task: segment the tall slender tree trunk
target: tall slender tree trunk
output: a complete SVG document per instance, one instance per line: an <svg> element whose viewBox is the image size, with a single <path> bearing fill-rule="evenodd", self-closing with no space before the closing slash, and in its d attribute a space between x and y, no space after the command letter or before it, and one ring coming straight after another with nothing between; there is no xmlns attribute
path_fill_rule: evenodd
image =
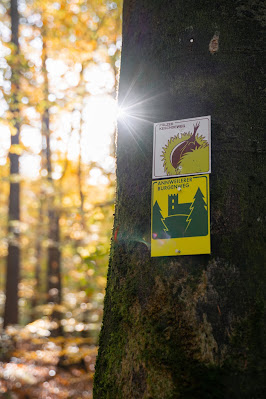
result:
<svg viewBox="0 0 266 399"><path fill-rule="evenodd" d="M42 246L44 222L44 207L43 200L44 199L40 198L39 209L39 216L37 228L36 233L37 233L36 240L35 257L36 261L35 268L35 278L34 297L33 295L31 306L32 304L32 309L31 320L35 320L37 316L36 313L36 306L38 306L40 302L41 293L42 293L41 275L42 255L43 251L42 250ZM41 191L40 195L42 198L43 194Z"/></svg>
<svg viewBox="0 0 266 399"><path fill-rule="evenodd" d="M13 50L13 55L15 60L12 66L11 88L13 97L10 106L14 121L15 134L11 134L11 150L9 154L10 164L10 190L9 197L8 220L8 233L9 237L7 261L6 284L6 297L4 315L4 328L9 324L18 324L18 290L20 263L20 228L19 224L20 218L20 185L18 177L19 175L19 155L15 153L12 146L19 145L20 129L19 101L18 97L19 91L19 64L18 60L19 54L19 17L17 5L17 0L11 0L11 28L12 34L11 41L14 45Z"/></svg>
<svg viewBox="0 0 266 399"><path fill-rule="evenodd" d="M47 272L48 280L48 302L52 302L56 304L60 304L61 302L61 252L59 246L60 241L59 228L59 217L56 211L50 209L49 214L49 239L51 242L49 246L48 253L48 274Z"/></svg>
<svg viewBox="0 0 266 399"><path fill-rule="evenodd" d="M60 215L55 202L56 197L55 187L52 175L51 144L50 117L49 106L46 106L43 113L42 123L43 135L46 140L46 165L48 182L51 190L48 196L47 205L48 203L48 238L49 244L48 248L47 271L47 302L55 305L50 318L57 323L57 327L52 330L51 335L55 337L64 333L60 322L61 318L61 314L56 306L61 303L62 296L61 273L61 261L60 238L60 224L59 226ZM43 61L44 91L44 98L46 103L49 104L49 86L48 75L46 65L47 56L46 35L46 28L44 23L43 32L43 53L42 57Z"/></svg>
<svg viewBox="0 0 266 399"><path fill-rule="evenodd" d="M263 216L265 212L263 184L265 179L262 167L265 163L263 140L262 96L263 66L262 52L264 44L262 30L264 25L263 8L257 1L181 1L125 0L123 14L123 45L119 97L120 103L128 114L118 125L117 164L117 194L113 240L111 250L103 323L95 376L94 399L126 399L151 398L156 399L243 398L263 398L265 391L265 281ZM210 193L211 203L211 255L151 258L149 250L153 128L151 123L205 116L212 116L212 168Z"/></svg>
<svg viewBox="0 0 266 399"><path fill-rule="evenodd" d="M51 133L50 130L50 120L49 107L45 107L42 120L43 137L45 137L46 143L46 165L48 180L51 190L48 200L48 238L49 242L48 253L47 276L47 288L48 302L51 302L55 304L60 304L61 300L61 253L59 245L60 241L59 213L55 205L55 189L52 174L51 149L50 138ZM44 87L44 97L46 102L48 103L49 87L48 76L46 67L47 51L45 38L46 34L45 27L43 30L43 65Z"/></svg>
<svg viewBox="0 0 266 399"><path fill-rule="evenodd" d="M85 229L86 227L84 215L84 202L85 198L83 190L83 186L82 181L83 183L82 174L82 147L81 143L82 137L82 121L80 117L79 139L79 149L78 164L77 171L78 187L80 202L80 211L82 228Z"/></svg>

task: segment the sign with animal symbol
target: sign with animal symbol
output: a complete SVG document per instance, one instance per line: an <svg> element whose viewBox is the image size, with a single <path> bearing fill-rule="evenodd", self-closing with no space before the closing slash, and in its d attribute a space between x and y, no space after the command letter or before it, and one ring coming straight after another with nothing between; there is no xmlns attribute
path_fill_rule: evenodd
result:
<svg viewBox="0 0 266 399"><path fill-rule="evenodd" d="M154 124L153 162L153 179L155 179L172 176L184 176L194 174L211 173L211 120L210 116L196 118L159 123Z"/></svg>
<svg viewBox="0 0 266 399"><path fill-rule="evenodd" d="M158 180L152 181L152 207L151 230L151 257L185 255L210 254L210 209L209 186L209 174Z"/></svg>

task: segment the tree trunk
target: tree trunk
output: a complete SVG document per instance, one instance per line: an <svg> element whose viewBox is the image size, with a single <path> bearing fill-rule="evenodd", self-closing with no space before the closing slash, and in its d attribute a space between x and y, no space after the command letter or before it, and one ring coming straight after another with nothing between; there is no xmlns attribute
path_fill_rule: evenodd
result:
<svg viewBox="0 0 266 399"><path fill-rule="evenodd" d="M59 218L55 210L51 210L48 212L49 218L49 239L51 242L50 246L49 244L48 255L48 302L52 302L56 304L61 304L61 272L60 268L61 258L61 254L59 246L60 239L59 232Z"/></svg>
<svg viewBox="0 0 266 399"><path fill-rule="evenodd" d="M46 165L48 180L52 191L48 198L48 225L49 223L48 234L49 243L48 252L47 277L47 287L48 301L57 304L61 304L61 273L60 269L61 257L61 253L59 245L60 239L59 213L55 205L55 189L52 174L51 148L50 141L50 121L49 106L46 106L43 114L42 123L43 137L45 137L46 145ZM46 102L49 103L48 94L49 96L49 88L48 75L46 67L47 51L45 38L47 29L43 28L43 64L44 86L44 97Z"/></svg>
<svg viewBox="0 0 266 399"><path fill-rule="evenodd" d="M34 293L31 304L32 308L31 319L33 321L37 319L36 307L40 304L40 300L42 291L41 276L42 254L43 253L42 248L42 241L44 238L43 234L44 222L44 214L43 206L44 208L43 199L43 193L41 190L40 194L39 211L39 216L37 224L36 235L36 239L35 256L36 260L35 267L35 282Z"/></svg>
<svg viewBox="0 0 266 399"><path fill-rule="evenodd" d="M20 249L19 245L20 229L19 223L20 219L20 184L18 179L19 173L19 155L14 152L14 148L12 146L19 145L20 129L19 101L18 97L19 91L19 71L18 67L19 47L18 35L19 23L19 17L17 5L17 0L11 0L11 30L12 34L11 41L14 46L14 53L13 55L15 59L12 66L12 75L11 80L12 94L13 98L10 104L10 109L13 115L15 134L11 135L11 150L9 154L10 164L10 191L9 196L8 223L8 233L9 237L7 261L6 284L6 297L4 315L4 327L9 325L18 323L18 290L20 263Z"/></svg>
<svg viewBox="0 0 266 399"><path fill-rule="evenodd" d="M265 293L265 268L263 264L263 231L264 197L262 92L263 9L257 1L181 1L125 0L123 14L123 42L119 100L127 114L118 125L117 160L117 199L102 330L95 377L94 399L181 398L264 398L265 319L264 315ZM205 116L212 116L212 169L210 188L211 210L211 255L151 258L149 250L153 128L151 123Z"/></svg>
<svg viewBox="0 0 266 399"><path fill-rule="evenodd" d="M47 272L47 299L48 303L55 305L52 310L51 319L58 325L51 332L51 336L55 337L59 335L63 335L63 330L61 324L61 314L57 307L61 302L62 296L61 273L61 261L60 238L60 227L59 223L60 217L60 213L55 203L55 195L56 197L55 187L52 175L51 144L50 118L49 105L45 107L42 120L42 133L46 140L46 162L47 176L51 191L47 199L48 209L48 236L49 244L48 249ZM44 89L44 98L47 104L49 104L49 88L48 73L46 67L47 54L46 39L46 28L44 25L43 30L43 53L42 57L43 61Z"/></svg>

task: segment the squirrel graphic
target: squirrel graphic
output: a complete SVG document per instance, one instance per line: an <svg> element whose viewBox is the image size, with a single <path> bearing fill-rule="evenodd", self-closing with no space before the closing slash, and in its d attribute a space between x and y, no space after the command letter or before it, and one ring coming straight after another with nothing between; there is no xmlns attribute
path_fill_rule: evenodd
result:
<svg viewBox="0 0 266 399"><path fill-rule="evenodd" d="M200 144L196 141L196 133L199 127L200 123L197 123L194 127L194 132L190 138L178 144L177 145L172 151L170 155L170 159L172 166L176 169L179 165L183 156L187 153L199 148Z"/></svg>

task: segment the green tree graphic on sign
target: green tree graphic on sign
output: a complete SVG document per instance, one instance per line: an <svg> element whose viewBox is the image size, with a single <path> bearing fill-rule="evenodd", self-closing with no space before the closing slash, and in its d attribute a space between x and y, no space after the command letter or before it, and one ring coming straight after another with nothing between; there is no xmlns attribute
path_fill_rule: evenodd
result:
<svg viewBox="0 0 266 399"><path fill-rule="evenodd" d="M190 213L187 218L188 225L185 231L185 236L189 237L200 236L204 236L208 234L208 216L207 205L205 201L204 202L204 197L199 187L198 188L193 201L190 207Z"/></svg>
<svg viewBox="0 0 266 399"><path fill-rule="evenodd" d="M163 217L161 213L161 209L157 201L156 201L153 207L153 211L152 230L152 235L153 239L163 239L167 238L167 234L165 232L166 228L167 229L163 221L164 218Z"/></svg>

